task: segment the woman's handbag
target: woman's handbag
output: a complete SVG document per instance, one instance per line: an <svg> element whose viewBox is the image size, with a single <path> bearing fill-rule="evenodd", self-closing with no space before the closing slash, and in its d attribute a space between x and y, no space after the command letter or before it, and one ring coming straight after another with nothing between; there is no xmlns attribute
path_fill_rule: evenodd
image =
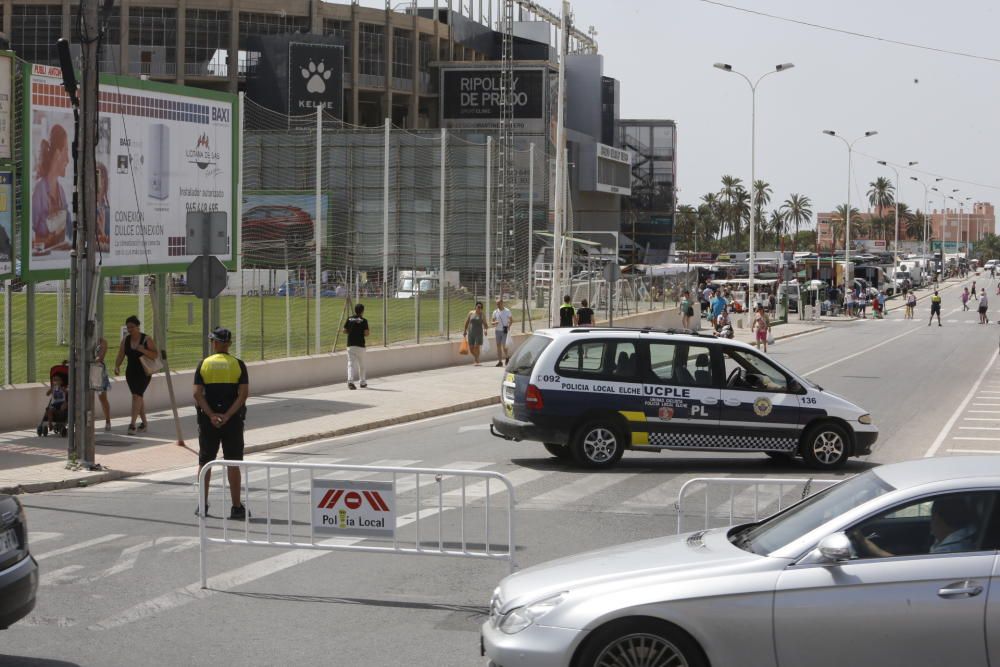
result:
<svg viewBox="0 0 1000 667"><path fill-rule="evenodd" d="M139 359L147 376L150 376L158 372L162 371L164 367L162 359L159 355L154 358L150 358L144 355Z"/></svg>
<svg viewBox="0 0 1000 667"><path fill-rule="evenodd" d="M769 329L767 333L767 335L766 340L768 345L773 345L775 341L774 336L771 330Z"/></svg>

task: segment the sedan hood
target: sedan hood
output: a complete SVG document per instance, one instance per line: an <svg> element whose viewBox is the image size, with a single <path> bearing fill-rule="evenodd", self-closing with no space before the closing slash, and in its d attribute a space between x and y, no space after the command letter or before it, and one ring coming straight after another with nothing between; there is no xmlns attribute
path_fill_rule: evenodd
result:
<svg viewBox="0 0 1000 667"><path fill-rule="evenodd" d="M565 591L578 591L585 587L608 585L626 587L632 582L654 577L661 583L675 577L686 579L706 574L703 570L758 565L763 557L740 549L731 544L727 537L728 529L722 528L617 545L555 560L520 571L504 579L500 586L500 597L503 603L502 612Z"/></svg>

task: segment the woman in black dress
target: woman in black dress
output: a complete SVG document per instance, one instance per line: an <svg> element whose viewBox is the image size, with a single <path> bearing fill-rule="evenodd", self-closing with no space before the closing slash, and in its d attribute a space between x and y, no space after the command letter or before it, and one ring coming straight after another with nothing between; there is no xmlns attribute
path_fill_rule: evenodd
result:
<svg viewBox="0 0 1000 667"><path fill-rule="evenodd" d="M122 361L127 358L125 377L132 397L131 421L128 431L128 435L134 435L136 431L136 419L141 416L141 422L138 427L138 431L145 431L147 427L147 419L145 411L143 397L151 378L146 372L140 359L145 356L150 359L155 359L159 353L154 340L141 331L139 319L133 315L126 320L126 327L129 333L122 340L115 364L114 375L119 375Z"/></svg>

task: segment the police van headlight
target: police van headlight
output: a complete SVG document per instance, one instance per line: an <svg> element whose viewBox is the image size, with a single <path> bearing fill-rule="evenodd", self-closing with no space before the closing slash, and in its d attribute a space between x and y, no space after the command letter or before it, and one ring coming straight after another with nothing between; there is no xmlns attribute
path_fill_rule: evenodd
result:
<svg viewBox="0 0 1000 667"><path fill-rule="evenodd" d="M862 415L858 418L859 423L866 425L872 424L872 419L871 415L866 413Z"/></svg>
<svg viewBox="0 0 1000 667"><path fill-rule="evenodd" d="M515 634L524 630L564 601L568 592L562 592L531 604L516 608L507 613L499 623L500 630L506 634Z"/></svg>

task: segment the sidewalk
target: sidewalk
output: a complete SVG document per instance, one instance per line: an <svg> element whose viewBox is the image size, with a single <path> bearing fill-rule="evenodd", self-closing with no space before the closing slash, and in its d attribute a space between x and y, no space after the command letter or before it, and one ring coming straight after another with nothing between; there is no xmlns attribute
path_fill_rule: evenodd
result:
<svg viewBox="0 0 1000 667"><path fill-rule="evenodd" d="M497 403L504 370L487 363L477 368L469 364L430 371L372 378L368 389L352 391L342 384L252 397L248 404L246 451L250 453L308 441L339 436ZM0 466L0 493L27 493L95 484L100 482L195 464L197 447L197 427L188 387L177 387L182 429L188 449L177 445L173 417L170 411L151 413L148 431L138 436L126 436L128 419L114 419L111 433L104 432L101 421L96 438L96 461L106 469L97 471L67 469L65 438L50 436L43 439L30 430L0 433ZM781 340L826 328L820 323L794 322L774 327L775 339ZM748 329L737 330L735 339L752 343L752 334Z"/></svg>

